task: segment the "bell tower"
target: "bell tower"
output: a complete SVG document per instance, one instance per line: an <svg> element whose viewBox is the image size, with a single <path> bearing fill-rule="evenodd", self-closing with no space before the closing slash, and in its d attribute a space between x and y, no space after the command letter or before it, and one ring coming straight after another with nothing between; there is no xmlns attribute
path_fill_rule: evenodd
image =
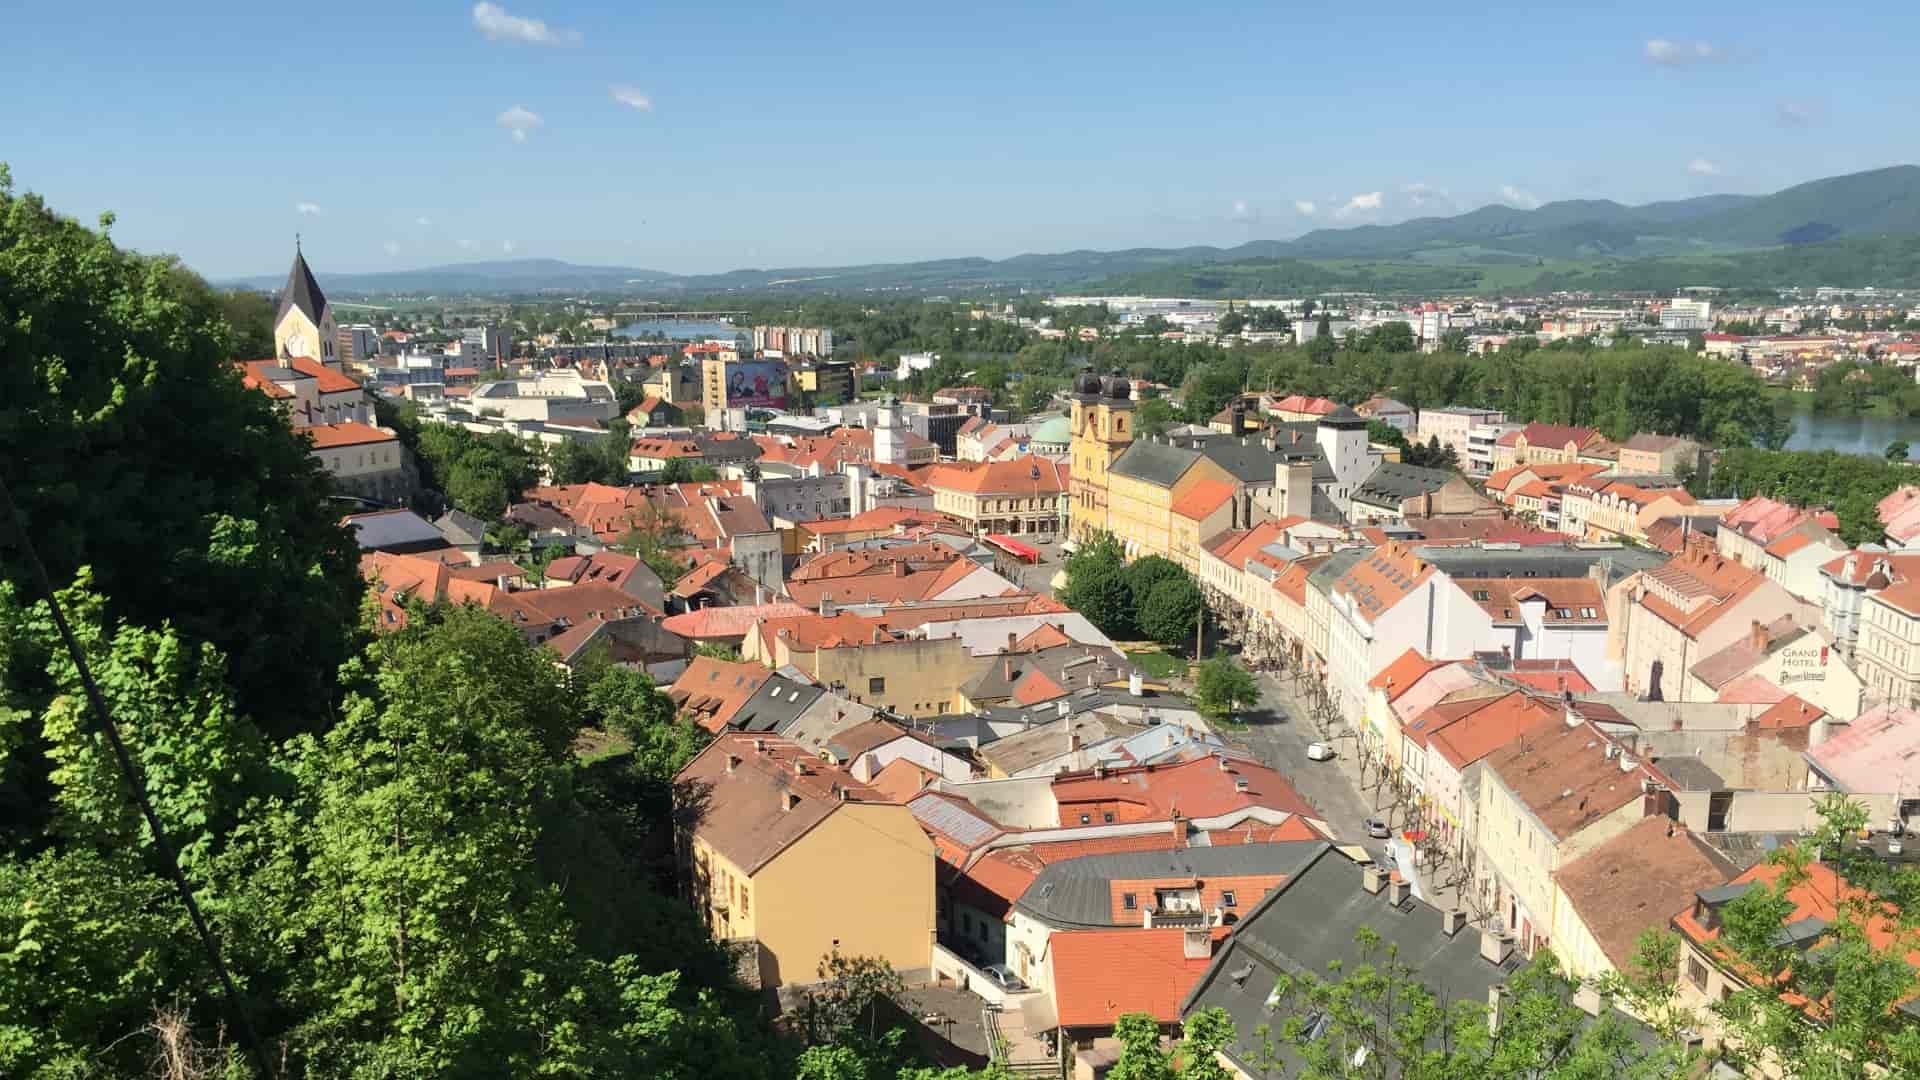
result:
<svg viewBox="0 0 1920 1080"><path fill-rule="evenodd" d="M311 359L336 370L342 367L338 351L337 326L329 304L306 261L296 237L296 254L286 283L281 291L274 327L275 357L283 361L299 358Z"/></svg>
<svg viewBox="0 0 1920 1080"><path fill-rule="evenodd" d="M1076 380L1071 402L1070 483L1070 536L1078 541L1108 528L1108 471L1113 462L1135 438L1135 421L1131 382L1123 376L1104 377L1086 373Z"/></svg>

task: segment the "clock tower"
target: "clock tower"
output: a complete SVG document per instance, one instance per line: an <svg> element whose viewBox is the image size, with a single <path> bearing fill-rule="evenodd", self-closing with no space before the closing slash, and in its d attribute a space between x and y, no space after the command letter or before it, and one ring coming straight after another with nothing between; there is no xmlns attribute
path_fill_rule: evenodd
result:
<svg viewBox="0 0 1920 1080"><path fill-rule="evenodd" d="M338 352L337 327L331 308L309 267L296 240L296 253L287 281L280 294L274 329L275 354L278 359L308 358L339 371L342 366Z"/></svg>

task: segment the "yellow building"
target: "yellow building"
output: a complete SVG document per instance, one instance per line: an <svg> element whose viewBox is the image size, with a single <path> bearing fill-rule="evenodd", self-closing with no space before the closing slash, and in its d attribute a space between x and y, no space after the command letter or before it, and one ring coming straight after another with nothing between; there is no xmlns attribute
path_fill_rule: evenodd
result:
<svg viewBox="0 0 1920 1080"><path fill-rule="evenodd" d="M1129 558L1160 554L1192 568L1197 552L1181 550L1184 545L1195 547L1212 536L1198 536L1199 520L1180 520L1174 509L1193 489L1203 488L1202 494L1219 492L1221 485L1234 492L1239 487L1233 474L1198 450L1170 445L1166 442L1148 441L1132 444L1109 468L1107 530L1120 540Z"/></svg>
<svg viewBox="0 0 1920 1080"><path fill-rule="evenodd" d="M695 821L680 837L681 874L689 899L718 940L757 942L758 974L762 986L817 982L820 961L831 954L878 957L900 972L929 968L936 919L933 845L911 812L795 742L778 736L733 733L720 736L676 775L676 811Z"/></svg>
<svg viewBox="0 0 1920 1080"><path fill-rule="evenodd" d="M1113 463L1134 440L1134 408L1129 381L1122 377L1105 378L1085 374L1077 380L1071 402L1070 471L1071 475L1069 529L1072 538L1083 541L1098 532L1109 530L1109 471Z"/></svg>

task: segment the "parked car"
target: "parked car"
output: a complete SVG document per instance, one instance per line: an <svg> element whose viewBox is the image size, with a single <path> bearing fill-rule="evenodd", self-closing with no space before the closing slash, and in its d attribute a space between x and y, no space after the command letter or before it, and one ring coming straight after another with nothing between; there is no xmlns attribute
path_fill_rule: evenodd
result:
<svg viewBox="0 0 1920 1080"><path fill-rule="evenodd" d="M1314 742L1307 745L1306 756L1313 761L1329 761L1335 756L1333 748L1328 743Z"/></svg>
<svg viewBox="0 0 1920 1080"><path fill-rule="evenodd" d="M991 980L1003 990L1008 991L1018 991L1027 989L1026 984L1004 964L992 964L981 969Z"/></svg>
<svg viewBox="0 0 1920 1080"><path fill-rule="evenodd" d="M1390 838L1393 832L1387 822L1377 819L1369 818L1364 820L1363 825L1369 837L1380 839Z"/></svg>

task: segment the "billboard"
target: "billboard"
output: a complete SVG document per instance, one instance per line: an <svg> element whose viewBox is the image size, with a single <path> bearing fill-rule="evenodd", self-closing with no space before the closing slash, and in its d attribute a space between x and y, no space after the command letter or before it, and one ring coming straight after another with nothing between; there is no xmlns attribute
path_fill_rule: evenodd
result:
<svg viewBox="0 0 1920 1080"><path fill-rule="evenodd" d="M731 408L754 406L785 408L787 395L786 384L787 366L783 361L767 360L744 360L723 365L726 385L726 405Z"/></svg>

